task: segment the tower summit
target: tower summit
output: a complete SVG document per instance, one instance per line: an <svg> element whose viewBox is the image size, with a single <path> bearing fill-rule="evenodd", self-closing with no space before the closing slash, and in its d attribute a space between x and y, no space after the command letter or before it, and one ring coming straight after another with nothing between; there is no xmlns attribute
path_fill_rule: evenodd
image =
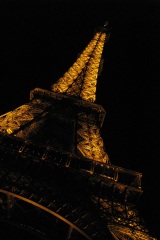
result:
<svg viewBox="0 0 160 240"><path fill-rule="evenodd" d="M108 40L110 33L109 34L108 22L106 22L103 27L97 29L95 34L93 38L84 50L73 64L56 83L52 85L51 89L55 92L61 93L65 93L67 95L76 97L89 102L95 102L96 96L96 88L99 69L102 58L102 54L103 50L106 40Z"/></svg>
<svg viewBox="0 0 160 240"><path fill-rule="evenodd" d="M8 239L9 229L15 234L24 231L29 235L30 240L34 236L40 239L51 240L95 240L118 239L153 240L144 220L137 209L137 205L143 192L141 188L141 173L126 169L118 166L112 165L106 152L100 130L101 130L106 113L101 105L95 104L97 79L99 73L104 45L109 37L109 30L107 22L102 28L97 29L93 38L77 59L64 75L55 83L51 86L51 90L36 88L31 91L29 101L15 109L0 116L0 226L4 234L4 239Z"/></svg>

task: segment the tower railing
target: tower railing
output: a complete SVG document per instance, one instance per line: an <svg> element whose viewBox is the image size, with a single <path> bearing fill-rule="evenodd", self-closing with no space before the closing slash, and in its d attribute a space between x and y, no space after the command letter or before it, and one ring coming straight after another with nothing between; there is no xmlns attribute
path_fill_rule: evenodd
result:
<svg viewBox="0 0 160 240"><path fill-rule="evenodd" d="M68 167L77 170L81 170L87 172L92 175L97 176L101 181L105 183L109 181L114 184L118 184L129 189L138 193L142 193L141 184L141 180L142 174L138 172L133 171L117 166L96 161L78 156L67 152L63 152L57 151L54 148L36 145L30 142L17 137L6 134L0 133L0 151L8 151L13 153L17 155L27 156L34 161L42 161L51 162L56 165L64 167Z"/></svg>

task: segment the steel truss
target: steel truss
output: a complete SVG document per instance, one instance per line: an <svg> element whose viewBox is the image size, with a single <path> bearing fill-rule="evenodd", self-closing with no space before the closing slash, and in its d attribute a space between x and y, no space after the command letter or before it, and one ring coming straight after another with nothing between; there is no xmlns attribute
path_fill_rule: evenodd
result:
<svg viewBox="0 0 160 240"><path fill-rule="evenodd" d="M138 200L142 192L140 184L141 174L111 165L106 164L81 158L71 154L57 152L53 149L48 149L38 146L19 138L10 135L0 134L1 138L0 142L1 168L0 170L1 214L4 220L8 219L10 220L16 216L17 222L19 218L19 224L23 222L21 215L17 217L17 203L24 213L23 205L30 204L36 209L41 209L45 214L50 215L65 223L68 229L64 235L65 239L108 239L109 231L113 234L115 233L120 235L124 234L125 230L121 231L124 227L128 232L134 232L134 235L141 236L146 236L146 240L149 235L141 218L134 205ZM38 222L32 230L35 233L41 229L45 238L51 236L46 236L46 232L50 232L47 228L50 224L43 228ZM24 222L24 226L28 229L31 225ZM123 183L126 175L127 184ZM30 210L25 210L25 213L29 214ZM30 209L30 207L25 207L25 209ZM130 186L128 180L130 178Z"/></svg>
<svg viewBox="0 0 160 240"><path fill-rule="evenodd" d="M79 56L76 61L62 77L56 83L51 86L51 91L38 88L34 89L30 92L30 98L27 103L7 113L0 116L0 220L3 225L8 223L45 240L85 240L123 240L133 239L146 240L152 240L143 220L136 208L142 193L141 184L141 173L125 169L111 164L109 157L106 152L100 130L102 126L106 113L101 105L95 104L97 78L100 72L102 64L102 53L105 42L109 39L110 31L106 22L103 28L98 28L93 38L85 49Z"/></svg>

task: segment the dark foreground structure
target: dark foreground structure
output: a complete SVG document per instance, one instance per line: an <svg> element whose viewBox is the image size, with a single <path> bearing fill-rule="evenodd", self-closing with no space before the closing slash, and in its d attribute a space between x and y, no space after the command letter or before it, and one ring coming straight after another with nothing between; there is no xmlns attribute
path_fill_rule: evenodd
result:
<svg viewBox="0 0 160 240"><path fill-rule="evenodd" d="M0 116L0 217L1 235L6 239L12 236L19 237L23 235L23 239L68 240L96 240L121 239L126 240L130 239L147 240L155 239L150 234L142 217L137 208L141 196L143 192L141 188L141 173L133 171L112 165L106 152L101 134L101 128L106 114L104 109L101 105L95 104L97 80L102 66L102 54L104 46L109 37L108 23L101 28L97 29L93 38L74 63L62 77L47 90L36 88L31 91L29 101L21 106Z"/></svg>

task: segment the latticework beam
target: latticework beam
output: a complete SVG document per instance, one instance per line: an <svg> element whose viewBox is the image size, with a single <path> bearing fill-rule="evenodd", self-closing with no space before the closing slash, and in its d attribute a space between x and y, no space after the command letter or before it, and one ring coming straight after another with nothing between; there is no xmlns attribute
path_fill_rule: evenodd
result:
<svg viewBox="0 0 160 240"><path fill-rule="evenodd" d="M102 53L105 42L107 35L105 32L97 32L93 38L85 49L74 63L63 76L56 82L58 83L53 84L51 88L53 92L65 93L72 96L76 96L81 98L82 99L90 102L94 102L96 98L96 88L97 80Z"/></svg>

